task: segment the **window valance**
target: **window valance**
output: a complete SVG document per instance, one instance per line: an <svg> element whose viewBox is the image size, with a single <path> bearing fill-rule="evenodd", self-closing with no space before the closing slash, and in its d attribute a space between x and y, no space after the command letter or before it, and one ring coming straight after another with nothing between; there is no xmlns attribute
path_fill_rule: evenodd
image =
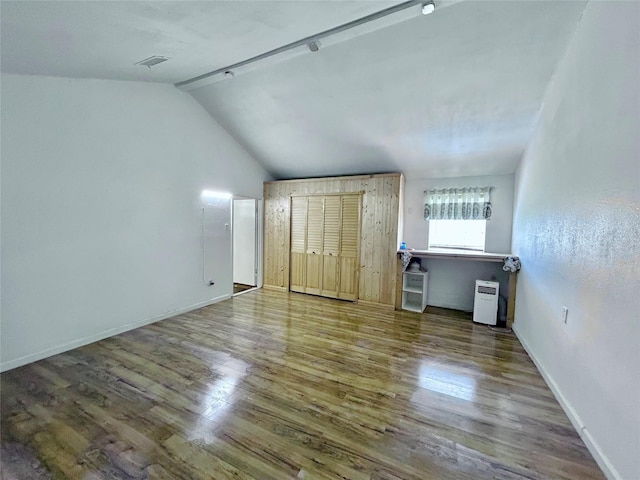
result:
<svg viewBox="0 0 640 480"><path fill-rule="evenodd" d="M491 191L494 187L468 187L462 188L429 189L425 191L424 212L424 216L425 220L476 220L489 219L492 213L491 200Z"/></svg>

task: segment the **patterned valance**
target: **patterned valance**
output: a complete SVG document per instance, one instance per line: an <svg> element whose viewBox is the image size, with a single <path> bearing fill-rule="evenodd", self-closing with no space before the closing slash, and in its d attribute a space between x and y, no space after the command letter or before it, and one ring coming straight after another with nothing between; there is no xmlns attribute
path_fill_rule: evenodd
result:
<svg viewBox="0 0 640 480"><path fill-rule="evenodd" d="M468 187L466 188L456 188L434 189L426 190L425 195L424 216L425 220L474 220L489 219L492 213L491 200L491 191L493 187Z"/></svg>

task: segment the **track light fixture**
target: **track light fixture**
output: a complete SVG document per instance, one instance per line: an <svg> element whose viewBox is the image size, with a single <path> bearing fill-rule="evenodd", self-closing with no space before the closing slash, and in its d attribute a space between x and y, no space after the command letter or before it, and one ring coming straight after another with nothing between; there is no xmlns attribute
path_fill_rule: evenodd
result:
<svg viewBox="0 0 640 480"><path fill-rule="evenodd" d="M425 15L432 14L435 9L435 5L433 1L429 1L422 4L422 14Z"/></svg>
<svg viewBox="0 0 640 480"><path fill-rule="evenodd" d="M320 46L320 42L316 40L311 40L307 45L310 51L312 52L316 52L319 50Z"/></svg>
<svg viewBox="0 0 640 480"><path fill-rule="evenodd" d="M289 58L307 51L314 53L326 47L384 27L398 23L420 15L420 11L426 15L432 13L435 8L434 0L407 0L393 6L312 35L255 56L244 60L183 81L174 85L187 91L196 89L213 82L226 78L228 79L254 68L257 63L265 64L274 57L284 58L283 54L288 54Z"/></svg>

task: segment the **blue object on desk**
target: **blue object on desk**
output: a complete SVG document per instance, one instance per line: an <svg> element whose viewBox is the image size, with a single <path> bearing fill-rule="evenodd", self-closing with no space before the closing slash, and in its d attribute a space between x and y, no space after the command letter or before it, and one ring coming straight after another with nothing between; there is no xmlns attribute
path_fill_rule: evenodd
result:
<svg viewBox="0 0 640 480"><path fill-rule="evenodd" d="M401 244L400 249L402 250L406 250L407 247L406 242L401 242Z"/></svg>

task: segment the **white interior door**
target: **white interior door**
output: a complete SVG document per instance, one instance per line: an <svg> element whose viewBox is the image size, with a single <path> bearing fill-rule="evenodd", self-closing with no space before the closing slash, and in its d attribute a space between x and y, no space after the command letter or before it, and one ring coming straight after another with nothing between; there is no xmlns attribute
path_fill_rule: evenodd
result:
<svg viewBox="0 0 640 480"><path fill-rule="evenodd" d="M256 224L256 199L233 199L233 282L246 285L256 286L256 274L257 270L256 255L257 248L256 241L257 237Z"/></svg>

